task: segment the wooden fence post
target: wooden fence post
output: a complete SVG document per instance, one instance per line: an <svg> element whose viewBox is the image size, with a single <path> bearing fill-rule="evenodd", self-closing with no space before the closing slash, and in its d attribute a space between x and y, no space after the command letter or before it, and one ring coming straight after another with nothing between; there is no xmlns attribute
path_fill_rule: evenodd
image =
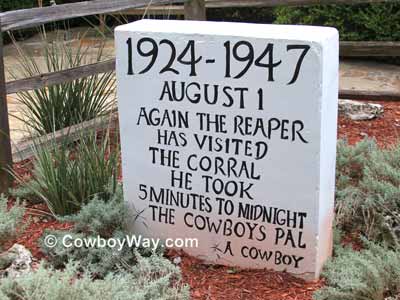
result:
<svg viewBox="0 0 400 300"><path fill-rule="evenodd" d="M106 14L102 14L100 15L99 16L99 29L102 34L105 34L106 24Z"/></svg>
<svg viewBox="0 0 400 300"><path fill-rule="evenodd" d="M185 17L186 20L196 20L205 21L206 19L206 11L205 0L189 0L184 3L184 7Z"/></svg>
<svg viewBox="0 0 400 300"><path fill-rule="evenodd" d="M3 36L1 32L1 19L0 21L0 193L4 193L8 191L11 183L11 179L9 173L5 170L12 166L12 157L9 124L6 87L5 74L4 62L3 55Z"/></svg>

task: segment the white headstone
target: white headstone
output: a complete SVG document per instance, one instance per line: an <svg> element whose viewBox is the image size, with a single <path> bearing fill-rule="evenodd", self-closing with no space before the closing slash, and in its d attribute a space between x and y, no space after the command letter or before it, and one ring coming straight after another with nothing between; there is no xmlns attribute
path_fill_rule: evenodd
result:
<svg viewBox="0 0 400 300"><path fill-rule="evenodd" d="M253 268L268 268L287 271L308 278L318 278L323 263L331 254L335 172L338 77L338 33L334 28L212 22L143 20L116 28L118 100L122 149L124 196L138 215L133 225L133 232L147 237L162 238L198 238L198 247L181 247L190 254L213 263Z"/></svg>

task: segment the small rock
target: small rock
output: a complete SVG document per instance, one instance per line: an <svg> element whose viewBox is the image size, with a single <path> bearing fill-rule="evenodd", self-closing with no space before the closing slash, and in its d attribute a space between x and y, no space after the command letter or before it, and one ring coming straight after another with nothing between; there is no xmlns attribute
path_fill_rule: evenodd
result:
<svg viewBox="0 0 400 300"><path fill-rule="evenodd" d="M32 217L32 222L35 223L39 223L40 222L40 218L36 216Z"/></svg>
<svg viewBox="0 0 400 300"><path fill-rule="evenodd" d="M360 136L364 137L368 137L368 134L364 132L362 132L361 131Z"/></svg>
<svg viewBox="0 0 400 300"><path fill-rule="evenodd" d="M179 265L180 264L182 260L181 257L177 256L179 257L175 257L173 260L173 262L175 265Z"/></svg>
<svg viewBox="0 0 400 300"><path fill-rule="evenodd" d="M400 300L400 294L397 295L392 297L388 297L384 299L386 300Z"/></svg>
<svg viewBox="0 0 400 300"><path fill-rule="evenodd" d="M239 271L235 268L230 268L225 271L229 274L235 274Z"/></svg>
<svg viewBox="0 0 400 300"><path fill-rule="evenodd" d="M379 104L359 102L360 101L347 100L339 99L339 113L355 121L368 120L376 118L382 115L384 111L383 106Z"/></svg>
<svg viewBox="0 0 400 300"><path fill-rule="evenodd" d="M32 271L32 266L33 260L31 252L23 246L19 244L14 244L10 249L0 255L2 261L2 265L6 268L1 268L0 273L0 277L4 277L15 278L19 277Z"/></svg>

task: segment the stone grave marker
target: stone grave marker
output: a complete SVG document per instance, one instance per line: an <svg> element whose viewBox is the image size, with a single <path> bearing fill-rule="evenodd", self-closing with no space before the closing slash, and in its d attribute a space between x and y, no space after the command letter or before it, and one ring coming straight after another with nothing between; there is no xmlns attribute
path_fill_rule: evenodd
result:
<svg viewBox="0 0 400 300"><path fill-rule="evenodd" d="M335 173L338 83L338 34L336 29L324 27L273 25L213 22L155 20L142 20L118 27L116 33L118 100L122 152L124 196L137 216L131 225L133 233L155 238L194 238L198 240L198 247L176 246L208 262L243 267L282 270L310 279L318 277L322 266L331 253Z"/></svg>

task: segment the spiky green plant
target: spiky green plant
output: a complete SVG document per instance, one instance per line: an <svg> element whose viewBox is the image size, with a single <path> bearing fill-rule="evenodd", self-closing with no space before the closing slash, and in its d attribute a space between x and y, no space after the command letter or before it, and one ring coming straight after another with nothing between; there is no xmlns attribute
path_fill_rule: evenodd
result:
<svg viewBox="0 0 400 300"><path fill-rule="evenodd" d="M118 146L113 147L108 132L104 134L102 138L98 138L96 132L90 132L86 135L81 137L77 143L72 145L68 137L57 143L54 136L45 142L35 142L33 147L34 155L34 160L33 175L31 180L27 181L22 178L16 173L12 171L10 172L24 189L36 198L40 199L46 203L53 214L62 216L72 214L78 211L82 205L86 203L96 195L106 199L110 193L114 193L117 185L117 180L119 165L119 151Z"/></svg>
<svg viewBox="0 0 400 300"><path fill-rule="evenodd" d="M17 99L22 105L22 115L21 119L28 127L41 135L48 133L108 114L115 104L115 77L113 71L94 75L31 91L24 91L17 93ZM83 46L82 40L86 36L78 36L75 41L65 41L58 33L55 41L48 41L45 34L42 34L42 53L43 59L25 51L14 39L14 44L18 53L18 64L8 71L16 79L23 77L32 77L47 73L60 71L77 67L83 65L100 62L105 59L104 50L104 40L99 38L96 45L88 46Z"/></svg>

